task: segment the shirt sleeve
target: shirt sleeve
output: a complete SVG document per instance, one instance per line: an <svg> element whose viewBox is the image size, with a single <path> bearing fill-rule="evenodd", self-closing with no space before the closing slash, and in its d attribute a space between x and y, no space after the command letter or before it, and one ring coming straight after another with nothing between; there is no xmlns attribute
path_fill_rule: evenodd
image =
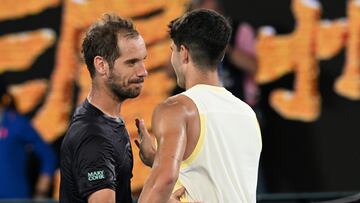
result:
<svg viewBox="0 0 360 203"><path fill-rule="evenodd" d="M21 135L25 141L27 143L31 144L33 148L34 152L39 159L41 165L40 172L41 174L45 174L51 176L53 176L56 168L57 160L55 153L52 147L49 143L46 143L31 125L29 120L23 117L19 116L19 119L21 123L22 128Z"/></svg>
<svg viewBox="0 0 360 203"><path fill-rule="evenodd" d="M74 174L76 179L78 190L80 194L83 198L87 198L91 194L99 190L106 188L110 189L115 190L116 185L115 184L116 179L115 170L114 149L113 146L112 141L100 135L89 135L86 139L79 143L77 151L75 153L74 162Z"/></svg>

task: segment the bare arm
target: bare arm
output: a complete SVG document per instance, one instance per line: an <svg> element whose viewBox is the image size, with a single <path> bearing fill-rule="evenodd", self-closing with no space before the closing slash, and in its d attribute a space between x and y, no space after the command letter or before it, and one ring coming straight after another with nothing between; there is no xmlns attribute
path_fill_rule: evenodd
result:
<svg viewBox="0 0 360 203"><path fill-rule="evenodd" d="M101 189L91 194L88 199L88 203L115 203L115 191L114 191L110 189Z"/></svg>
<svg viewBox="0 0 360 203"><path fill-rule="evenodd" d="M157 139L158 143L158 147L152 169L151 173L144 186L138 202L141 203L149 203L153 202L160 203L164 203L168 201L178 177L181 162L183 158L186 146L187 137L186 136L186 112L183 105L176 101L168 101L158 106L154 112L152 123L153 132Z"/></svg>

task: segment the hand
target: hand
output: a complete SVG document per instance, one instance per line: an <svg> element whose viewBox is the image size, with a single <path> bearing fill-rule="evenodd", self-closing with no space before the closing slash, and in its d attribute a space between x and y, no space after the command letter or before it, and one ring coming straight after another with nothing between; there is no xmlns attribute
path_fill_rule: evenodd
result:
<svg viewBox="0 0 360 203"><path fill-rule="evenodd" d="M47 198L47 194L50 188L51 184L51 177L49 175L41 174L39 177L37 182L36 185L34 197L36 199L43 199Z"/></svg>
<svg viewBox="0 0 360 203"><path fill-rule="evenodd" d="M173 193L171 194L170 198L167 203L177 203L181 202L180 199L184 194L185 193L185 189L186 188L182 187L178 189Z"/></svg>
<svg viewBox="0 0 360 203"><path fill-rule="evenodd" d="M171 194L170 199L166 202L169 203L180 203L181 201L180 202L181 197L185 194L185 190L186 191L184 187L182 187L178 189L173 193ZM199 202L187 202L190 203L201 203Z"/></svg>
<svg viewBox="0 0 360 203"><path fill-rule="evenodd" d="M154 144L154 138L152 135L151 136L147 130L143 119L137 119L139 118L135 119L136 125L138 129L139 138L135 139L135 143L136 145L139 149L139 154L141 159L144 164L150 167L152 166L156 152L156 148Z"/></svg>

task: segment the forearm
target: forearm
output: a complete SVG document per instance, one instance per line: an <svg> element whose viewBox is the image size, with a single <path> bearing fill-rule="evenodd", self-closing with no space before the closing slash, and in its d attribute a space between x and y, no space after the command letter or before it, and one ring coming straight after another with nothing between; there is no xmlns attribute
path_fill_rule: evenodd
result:
<svg viewBox="0 0 360 203"><path fill-rule="evenodd" d="M173 173L168 169L163 170L159 168L155 169L154 169L146 182L143 188L142 192L138 201L138 203L166 203L169 199L172 192L177 179L177 174Z"/></svg>

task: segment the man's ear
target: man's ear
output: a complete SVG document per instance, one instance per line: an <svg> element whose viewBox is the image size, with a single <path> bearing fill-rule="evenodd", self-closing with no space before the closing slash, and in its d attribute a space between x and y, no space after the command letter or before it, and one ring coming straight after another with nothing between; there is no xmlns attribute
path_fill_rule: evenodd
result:
<svg viewBox="0 0 360 203"><path fill-rule="evenodd" d="M189 53L189 49L183 45L180 45L180 59L183 64L185 64L189 63L189 55L190 57Z"/></svg>
<svg viewBox="0 0 360 203"><path fill-rule="evenodd" d="M99 56L95 56L94 59L93 63L94 63L95 70L100 76L107 75L109 68L109 66L107 62L103 57Z"/></svg>

